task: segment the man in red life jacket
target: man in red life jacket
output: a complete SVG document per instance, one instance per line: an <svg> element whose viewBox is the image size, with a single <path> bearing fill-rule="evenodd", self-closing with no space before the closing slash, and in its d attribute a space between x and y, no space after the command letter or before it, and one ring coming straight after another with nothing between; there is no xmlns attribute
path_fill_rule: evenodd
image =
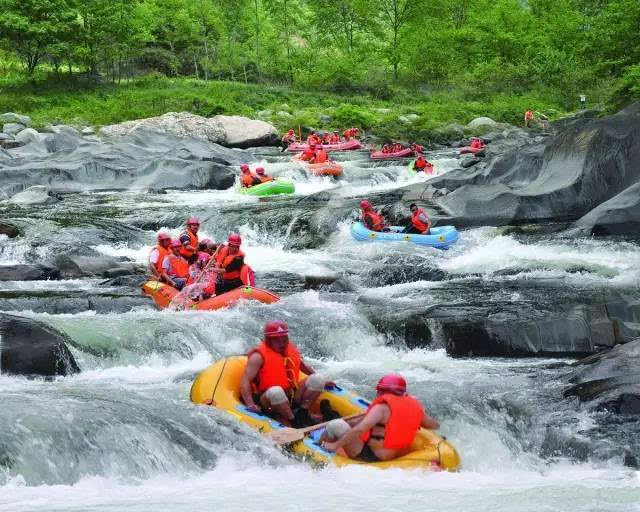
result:
<svg viewBox="0 0 640 512"><path fill-rule="evenodd" d="M165 281L176 289L181 290L186 284L188 277L189 263L181 254L181 249L183 245L180 240L174 240L170 242L171 254L165 257L162 266L163 269L162 276Z"/></svg>
<svg viewBox="0 0 640 512"><path fill-rule="evenodd" d="M525 128L528 128L529 127L531 122L533 119L533 113L532 109L527 109L524 115L524 124Z"/></svg>
<svg viewBox="0 0 640 512"><path fill-rule="evenodd" d="M372 204L367 200L363 200L360 202L361 212L361 221L369 230L378 232L385 231L389 231L389 229L386 225L383 216L373 209Z"/></svg>
<svg viewBox="0 0 640 512"><path fill-rule="evenodd" d="M257 167L256 170L256 175L259 180L260 178L260 183L264 183L269 182L274 180L274 178L265 174L265 169L262 167Z"/></svg>
<svg viewBox="0 0 640 512"><path fill-rule="evenodd" d="M218 275L218 280L216 286L216 293L219 295L227 292L239 287L249 285L253 286L254 282L252 270L244 262L245 255L240 249L242 241L240 235L233 233L229 235L227 245L221 248L216 256L216 260Z"/></svg>
<svg viewBox="0 0 640 512"><path fill-rule="evenodd" d="M383 152L381 153L387 154L393 152L390 150L392 150L391 146L388 144L384 144L381 151Z"/></svg>
<svg viewBox="0 0 640 512"><path fill-rule="evenodd" d="M341 141L340 136L338 131L334 131L330 139L330 144L339 144Z"/></svg>
<svg viewBox="0 0 640 512"><path fill-rule="evenodd" d="M199 244L197 233L199 229L200 223L199 219L195 217L189 217L186 222L187 229L179 235L179 239L182 244L182 247L179 253L190 263L196 262L195 261Z"/></svg>
<svg viewBox="0 0 640 512"><path fill-rule="evenodd" d="M149 258L149 269L154 277L160 281L162 278L162 265L165 257L170 254L169 246L172 238L166 233L160 232L157 236L157 245L151 252Z"/></svg>
<svg viewBox="0 0 640 512"><path fill-rule="evenodd" d="M316 144L321 144L321 139L320 139L315 131L312 131L308 137L307 138L307 142L309 145Z"/></svg>
<svg viewBox="0 0 640 512"><path fill-rule="evenodd" d="M248 410L255 413L264 412L283 422L299 427L306 426L320 418L313 418L309 411L325 387L334 387L333 383L316 374L312 367L303 360L298 349L289 339L289 328L285 322L277 321L267 323L264 328L264 337L262 342L248 352L248 360L241 380L240 389L242 398ZM300 380L300 371L308 375L306 379Z"/></svg>
<svg viewBox="0 0 640 512"><path fill-rule="evenodd" d="M416 204L412 203L410 206L411 216L410 224L403 230L404 233L415 234L420 234L425 235L429 234L431 223L428 217L422 208L418 208Z"/></svg>
<svg viewBox="0 0 640 512"><path fill-rule="evenodd" d="M248 165L244 164L240 166L241 172L241 186L244 188L249 188L253 186L261 183L260 179L252 174Z"/></svg>
<svg viewBox="0 0 640 512"><path fill-rule="evenodd" d="M485 145L481 138L473 138L471 143L470 147L476 149L482 149L486 146Z"/></svg>
<svg viewBox="0 0 640 512"><path fill-rule="evenodd" d="M377 397L370 405L364 417L346 421L342 419L332 420L327 426L322 444L324 449L333 452L342 449L349 458L370 462L385 461L392 460L409 452L414 439L420 428L433 429L439 428L439 422L426 413L420 403L415 397L408 395L406 381L401 375L389 374L379 380L376 387Z"/></svg>
<svg viewBox="0 0 640 512"><path fill-rule="evenodd" d="M316 148L316 144L312 143L313 144L309 144L309 148L304 151L300 156L299 159L303 161L309 161L315 156Z"/></svg>
<svg viewBox="0 0 640 512"><path fill-rule="evenodd" d="M314 155L310 161L310 163L314 164L326 163L328 160L328 156L325 150L321 147L316 150Z"/></svg>
<svg viewBox="0 0 640 512"><path fill-rule="evenodd" d="M419 156L414 163L414 168L416 172L423 172L426 174L431 174L433 171L433 164L427 161L424 156Z"/></svg>
<svg viewBox="0 0 640 512"><path fill-rule="evenodd" d="M322 143L323 145L327 145L331 143L331 135L329 132L325 132L322 137Z"/></svg>

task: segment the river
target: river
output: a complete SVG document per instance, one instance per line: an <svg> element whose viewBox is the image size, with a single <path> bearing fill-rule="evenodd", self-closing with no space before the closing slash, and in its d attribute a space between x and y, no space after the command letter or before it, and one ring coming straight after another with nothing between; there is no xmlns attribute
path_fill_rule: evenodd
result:
<svg viewBox="0 0 640 512"><path fill-rule="evenodd" d="M639 291L640 283L640 245L630 240L508 235L493 227L463 230L460 242L447 251L401 245L355 243L348 228L357 211L338 220L338 228L321 243L307 244L301 221L321 191L340 198L359 198L426 178L410 176L405 165L369 162L362 153L339 156L345 163L345 177L338 183L328 178L307 178L301 169L273 151L258 152L268 173L287 177L296 182L296 196L261 201L229 191L186 191L157 194L144 191L109 191L69 195L55 205L17 211L0 206L5 217L19 218L26 227L24 237L0 240L0 264L32 263L80 243L105 254L144 263L158 228L177 234L186 216L196 213L202 220L201 233L220 241L233 229L242 234L247 260L257 272L258 284L281 292L284 300L274 305L245 303L235 308L208 313L158 311L123 288L112 287L103 310L83 308L77 297L106 293L100 279L0 283L0 295L11 300L12 312L38 319L66 333L72 340L71 350L83 372L74 376L45 381L0 375L0 511L133 511L254 510L311 511L409 510L627 512L640 511L640 471L625 465L625 453L640 457L638 422L603 425L596 412L562 396L569 359L449 357L440 340L410 349L392 326L381 330L375 320L443 300L455 302L471 295L515 305L556 290L578 296L603 290ZM456 474L354 467L315 469L285 456L254 432L214 409L190 404L189 389L196 372L223 356L243 353L257 341L262 324L269 319L286 319L297 344L315 367L343 386L367 397L382 373L396 370L406 375L410 390L441 423L441 431L459 450L464 468ZM298 275L333 275L348 279L350 288L324 290L305 289ZM409 263L423 270L414 277L386 272L391 262ZM455 167L455 159L445 152L432 156L439 174Z"/></svg>

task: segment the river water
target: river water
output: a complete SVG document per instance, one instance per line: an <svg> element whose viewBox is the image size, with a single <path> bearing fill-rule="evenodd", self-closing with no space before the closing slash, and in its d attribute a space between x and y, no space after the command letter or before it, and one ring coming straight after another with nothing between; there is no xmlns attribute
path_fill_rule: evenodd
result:
<svg viewBox="0 0 640 512"><path fill-rule="evenodd" d="M405 165L369 163L363 154L345 155L345 179L307 178L299 168L272 152L262 154L267 172L293 179L298 190L294 198L261 201L229 191L198 191L157 194L139 191L90 193L68 196L58 205L19 212L3 210L26 225L24 238L1 240L0 264L30 263L80 243L105 254L144 263L159 227L177 233L187 215L194 213L203 219L202 233L220 241L233 229L242 233L247 260L258 273L258 284L281 292L284 300L274 305L249 304L211 313L158 311L138 299L129 306L98 312L49 299L103 293L99 279L0 283L0 293L13 297L18 314L36 318L66 333L73 341L71 349L83 371L79 375L47 381L0 375L0 510L5 511L281 510L286 511L434 510L489 511L640 511L640 472L625 464L625 453L640 457L637 422L605 426L598 414L563 396L568 359L451 358L438 343L410 350L393 331L376 329L375 317L430 304L446 293L453 302L468 294L489 294L506 304L527 300L530 288L550 286L579 295L590 290L616 289L638 293L640 282L640 246L629 241L505 235L491 226L463 231L461 241L449 251L383 244L361 244L350 239L349 224L357 210L343 217L323 243L300 248L304 235L301 221L321 191L340 198L356 198L426 179L409 175ZM190 385L197 372L222 356L243 353L258 341L262 324L271 318L289 321L293 338L312 365L343 386L369 397L376 381L383 372L398 371L406 376L411 390L441 422L441 431L459 450L464 468L456 474L354 467L315 469L287 457L255 433L212 408L192 405L188 399ZM293 276L337 274L349 280L350 289L327 291L306 290ZM424 269L417 279L384 274L388 261L408 262ZM436 172L444 173L456 164L449 154L435 154Z"/></svg>

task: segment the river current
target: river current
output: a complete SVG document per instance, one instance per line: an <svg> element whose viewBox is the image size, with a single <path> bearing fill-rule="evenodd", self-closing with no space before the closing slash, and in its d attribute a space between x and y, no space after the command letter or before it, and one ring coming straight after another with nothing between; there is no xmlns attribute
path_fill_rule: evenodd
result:
<svg viewBox="0 0 640 512"><path fill-rule="evenodd" d="M32 263L76 239L102 253L144 263L159 227L176 234L189 213L202 218L202 234L221 241L232 229L241 232L248 263L257 271L258 285L277 290L284 298L276 305L249 304L209 313L156 311L150 302L115 311L43 310L37 306L36 290L44 296L100 293L100 279L0 283L0 291L25 302L17 314L34 317L66 333L73 342L71 349L82 371L79 375L47 381L0 375L0 511L177 511L210 510L239 511L396 511L404 510L628 512L640 511L640 472L624 462L626 445L637 451L638 427L603 428L596 413L562 395L569 359L451 358L439 344L410 349L391 331L379 331L366 304L377 304L382 314L423 306L449 292L451 302L468 293L490 293L505 303L519 303L529 287L541 285L572 291L619 289L638 293L640 286L640 246L632 241L551 236L509 236L493 226L462 231L460 242L447 251L390 244L360 244L350 237L350 221L358 212L341 219L335 232L315 248L297 248L298 224L312 198L323 191L341 198L360 197L428 179L409 175L405 164L370 164L363 154L344 155L346 176L338 183L328 178L309 178L295 165L272 151L261 153L267 173L293 179L297 190L295 198L258 200L229 191L185 191L162 194L131 190L70 195L57 205L5 215L22 218L28 225L23 238L0 240L0 264ZM262 324L271 319L285 319L300 350L314 366L340 385L368 397L381 374L397 370L406 376L411 391L441 423L441 432L458 448L464 468L456 474L357 467L316 469L291 459L250 430L212 408L192 405L188 388L197 372L223 356L243 353L258 341ZM445 280L375 280L381 262L409 261L447 275ZM347 277L352 288L330 292L306 289L280 276L333 274ZM438 175L456 165L450 154L434 154Z"/></svg>

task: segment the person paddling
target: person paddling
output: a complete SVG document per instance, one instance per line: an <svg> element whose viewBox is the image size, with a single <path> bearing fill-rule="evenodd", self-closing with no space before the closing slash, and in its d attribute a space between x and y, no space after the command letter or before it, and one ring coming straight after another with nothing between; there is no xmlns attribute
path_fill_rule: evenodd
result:
<svg viewBox="0 0 640 512"><path fill-rule="evenodd" d="M320 148L316 150L313 157L311 158L310 163L315 164L326 163L328 160L328 155L326 151L321 147Z"/></svg>
<svg viewBox="0 0 640 512"><path fill-rule="evenodd" d="M167 233L161 232L157 236L157 245L151 252L149 258L149 264L148 268L155 279L162 280L162 267L165 257L171 253L169 246L171 242L171 238Z"/></svg>
<svg viewBox="0 0 640 512"><path fill-rule="evenodd" d="M403 230L403 233L428 235L431 225L431 223L428 217L422 208L418 208L416 204L412 203L410 206L411 216L410 224Z"/></svg>
<svg viewBox="0 0 640 512"><path fill-rule="evenodd" d="M335 385L316 373L313 369L302 357L298 349L289 339L289 327L284 321L268 322L264 327L264 337L260 344L249 351L247 365L242 376L240 386L241 396L248 410L257 413L263 412L286 424L299 428L319 422L320 418L309 413L311 408L325 387L331 387ZM300 371L308 375L304 380L300 380Z"/></svg>
<svg viewBox="0 0 640 512"><path fill-rule="evenodd" d="M229 235L227 245L221 248L216 256L216 265L219 272L216 287L216 293L219 295L242 286L254 285L253 273L249 266L244 263L245 254L240 249L242 241L240 235L233 233Z"/></svg>
<svg viewBox="0 0 640 512"><path fill-rule="evenodd" d="M303 161L309 161L313 159L315 155L316 151L316 144L312 142L309 146L309 148L304 151L300 154L299 159Z"/></svg>
<svg viewBox="0 0 640 512"><path fill-rule="evenodd" d="M330 421L321 440L322 447L326 450L333 452L341 449L348 458L369 462L389 461L411 452L411 446L420 428L433 429L439 428L439 422L426 413L418 400L407 393L406 380L399 374L389 374L381 378L376 385L377 398L371 403L364 417L351 420L337 419Z"/></svg>
<svg viewBox="0 0 640 512"><path fill-rule="evenodd" d="M256 175L257 177L260 181L260 183L264 183L272 181L274 181L274 177L265 174L265 169L262 167L257 167L256 170Z"/></svg>
<svg viewBox="0 0 640 512"><path fill-rule="evenodd" d="M248 165L244 164L240 166L241 174L241 184L243 188L250 188L256 185L261 183L260 178L252 174L250 169Z"/></svg>
<svg viewBox="0 0 640 512"><path fill-rule="evenodd" d="M162 274L163 280L178 290L181 290L186 284L189 273L189 263L181 254L181 250L183 246L180 240L174 240L170 242L171 253L164 258L162 266L163 269Z"/></svg>
<svg viewBox="0 0 640 512"><path fill-rule="evenodd" d="M363 200L360 202L361 212L361 220L367 229L378 232L385 231L390 231L386 224L382 215L376 211L368 200Z"/></svg>

